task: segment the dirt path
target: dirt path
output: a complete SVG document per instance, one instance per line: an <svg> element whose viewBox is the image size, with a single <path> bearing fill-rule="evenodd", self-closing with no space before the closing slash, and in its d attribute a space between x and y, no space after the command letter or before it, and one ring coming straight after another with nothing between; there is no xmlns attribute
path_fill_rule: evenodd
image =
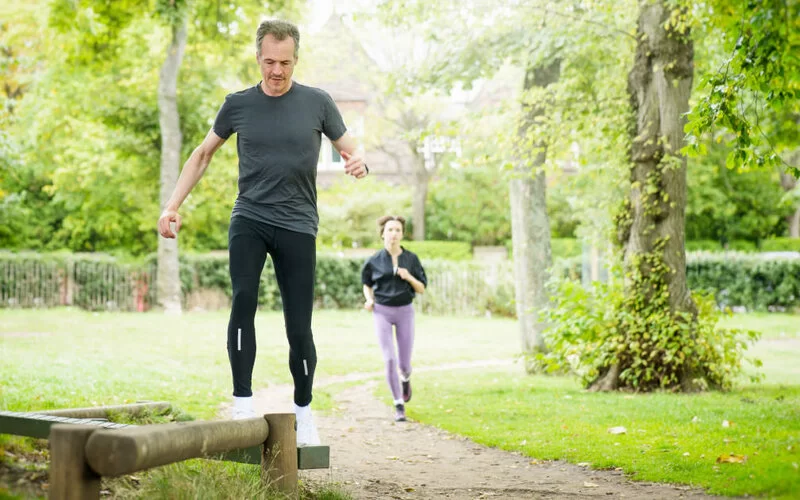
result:
<svg viewBox="0 0 800 500"><path fill-rule="evenodd" d="M357 499L497 499L625 498L648 499L685 498L710 498L701 491L684 487L629 481L620 471L596 471L585 467L559 462L540 462L521 455L479 445L467 439L415 422L395 423L392 419L392 410L373 396L376 385L384 383L381 374L356 374L349 376L317 380L316 388L343 382L364 382L335 394L337 411L329 416L315 415L322 441L331 447L331 470L301 471L301 479L311 482L321 481L338 483ZM291 412L291 386L276 385L255 393L256 410L260 412ZM490 365L508 364L507 360L442 366L425 370L464 369Z"/></svg>

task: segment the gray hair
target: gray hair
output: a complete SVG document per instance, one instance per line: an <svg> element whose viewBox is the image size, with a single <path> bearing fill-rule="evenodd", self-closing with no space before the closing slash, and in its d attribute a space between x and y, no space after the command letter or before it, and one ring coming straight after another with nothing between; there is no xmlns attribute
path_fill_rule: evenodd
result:
<svg viewBox="0 0 800 500"><path fill-rule="evenodd" d="M256 41L257 55L260 56L261 52L262 41L266 35L272 35L276 40L281 41L285 40L289 35L293 38L295 46L294 49L294 58L298 58L300 36L298 27L294 24L290 22L281 20L266 20L261 22L257 30Z"/></svg>

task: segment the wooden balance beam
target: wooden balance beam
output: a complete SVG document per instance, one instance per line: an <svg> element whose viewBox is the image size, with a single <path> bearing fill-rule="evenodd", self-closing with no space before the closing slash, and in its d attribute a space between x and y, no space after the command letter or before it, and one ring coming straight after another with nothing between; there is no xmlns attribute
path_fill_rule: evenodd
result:
<svg viewBox="0 0 800 500"><path fill-rule="evenodd" d="M201 421L150 425L111 430L99 429L93 426L62 424L53 425L49 438L51 454L49 495L51 499L99 499L101 478L118 476L195 458L206 458L240 449L261 446L262 482L294 497L298 495L295 414L268 414L261 418L205 422Z"/></svg>
<svg viewBox="0 0 800 500"><path fill-rule="evenodd" d="M102 429L119 429L136 426L132 424L119 424L106 421L114 415L121 414L133 417L149 414L160 415L167 413L172 409L171 404L167 402L139 402L130 404L94 407L61 409L30 412L18 412L0 411L0 433L44 439L48 438L52 426L56 424L89 425ZM299 470L326 468L330 468L330 450L328 446L307 446L297 448L297 461ZM261 446L253 446L226 452L211 458L249 464L261 464Z"/></svg>
<svg viewBox="0 0 800 500"><path fill-rule="evenodd" d="M0 434L8 434L43 439L49 438L51 427L56 424L88 425L101 429L119 429L136 426L132 424L122 424L109 422L105 420L110 414L119 413L138 415L155 410L163 413L170 410L170 403L139 403L131 405L110 406L90 408L68 409L39 412L20 412L0 411ZM306 446L297 448L297 466L299 470L330 468L330 446ZM260 464L262 451L260 446L251 446L221 453L207 458L256 465ZM132 409L135 413L127 411Z"/></svg>

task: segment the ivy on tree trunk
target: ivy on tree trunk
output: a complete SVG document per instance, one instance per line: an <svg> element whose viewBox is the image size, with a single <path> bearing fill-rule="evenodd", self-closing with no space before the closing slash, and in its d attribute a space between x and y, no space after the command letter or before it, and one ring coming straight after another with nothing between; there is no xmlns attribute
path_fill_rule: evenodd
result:
<svg viewBox="0 0 800 500"><path fill-rule="evenodd" d="M661 371L658 365L666 362L649 340L660 336L647 330L660 328L665 325L686 322L691 325L698 314L686 282L685 211L687 194L686 161L680 152L683 145L685 116L688 110L694 69L693 44L688 31L679 32L671 27L669 21L672 11L666 0L641 1L634 63L628 78L628 89L634 116L631 132L632 140L630 152L630 193L618 222L618 238L624 252L624 300L622 307L634 320L620 324L632 354L621 351L614 363L604 368L589 388L596 390L614 390L624 385L623 375L634 360L641 360L637 350L641 344L656 353L645 362L651 364L654 377L662 380L655 386L663 386L664 377L671 378L682 388L690 389L690 381L695 375L685 368L689 363L677 363L678 374ZM680 332L671 341L692 343L691 328L670 330ZM668 318L666 323L650 322L659 317Z"/></svg>

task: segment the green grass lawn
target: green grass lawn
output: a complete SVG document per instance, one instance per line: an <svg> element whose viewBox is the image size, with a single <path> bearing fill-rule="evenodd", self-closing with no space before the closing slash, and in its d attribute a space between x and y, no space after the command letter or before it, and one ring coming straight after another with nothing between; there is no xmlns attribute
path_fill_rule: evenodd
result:
<svg viewBox="0 0 800 500"><path fill-rule="evenodd" d="M800 316L787 314L753 313L747 314L738 314L721 317L720 325L724 327L731 327L756 330L762 332L764 339L779 340L783 340L800 339Z"/></svg>
<svg viewBox="0 0 800 500"><path fill-rule="evenodd" d="M575 380L561 377L521 376L520 369L489 369L466 377L461 373L418 374L415 378L415 398L408 408L409 417L467 436L480 443L522 453L538 459L587 463L596 468L623 468L633 479L694 485L719 495L757 495L772 498L800 498L800 316L749 314L726 317L722 325L762 331L763 339L746 354L748 358L759 358L765 365L759 370L764 376L763 383L751 384L744 379L737 389L728 393L717 392L691 395L591 393L584 390ZM717 463L717 458L731 454L747 456L746 463ZM625 434L611 434L608 429L625 426ZM748 364L748 373L755 373L755 368Z"/></svg>
<svg viewBox="0 0 800 500"><path fill-rule="evenodd" d="M635 479L688 484L702 487L715 494L735 495L752 494L795 499L800 492L800 384L792 386L768 385L747 387L729 394L711 393L695 395L651 394L602 394L586 392L572 380L543 376L521 377L518 370L491 369L465 377L461 374L420 374L415 377L414 398L408 408L409 417L467 436L483 444L520 452L538 459L590 463L593 468L622 468ZM716 464L717 457L731 453L748 456L745 464ZM621 426L627 430L624 434L610 434L609 429Z"/></svg>
<svg viewBox="0 0 800 500"><path fill-rule="evenodd" d="M724 394L674 395L593 394L583 391L574 380L556 377L527 377L517 367L433 372L419 371L415 376L415 397L408 409L411 417L504 449L517 450L537 459L563 459L600 468L621 467L636 479L693 484L722 495L750 494L789 498L800 494L800 362L800 318L786 315L742 315L724 319L726 325L764 330L765 338L751 353L764 361L765 382ZM175 317L158 314L91 313L64 309L35 311L1 310L0 322L0 409L25 410L123 403L144 399L168 401L198 419L218 418L220 405L229 400L231 383L225 344L226 312L193 313ZM429 317L418 315L414 368L460 361L515 358L519 347L516 321L502 319ZM314 326L319 358L318 377L359 372L381 372L382 363L369 314L361 311L317 311ZM281 313L261 312L257 315L258 352L253 388L290 381ZM225 469L233 464L192 463L153 471L130 491L120 484L114 491L168 498L168 491L158 494L160 484L187 484L190 492L203 477L239 477L239 469ZM715 464L718 456L733 453L748 456L746 464ZM333 387L316 392L315 408L331 406ZM626 434L608 434L608 427L625 426Z"/></svg>
<svg viewBox="0 0 800 500"><path fill-rule="evenodd" d="M221 403L229 401L232 387L226 347L227 314L222 312L193 313L174 318L160 314L100 313L61 309L57 310L3 310L0 319L0 359L4 360L0 373L0 408L23 411L90 405L121 404L138 400L166 400L199 419L215 418ZM459 319L419 316L415 363L419 366L474 359L511 358L517 351L515 322L509 320ZM357 311L325 311L315 314L313 327L319 358L317 377L358 372L376 372L382 370L382 361L373 330L371 314ZM254 391L271 383L287 383L291 381L288 368L288 347L281 313L259 312L256 319L258 353L253 378ZM488 340L495 336L512 341L494 342Z"/></svg>

